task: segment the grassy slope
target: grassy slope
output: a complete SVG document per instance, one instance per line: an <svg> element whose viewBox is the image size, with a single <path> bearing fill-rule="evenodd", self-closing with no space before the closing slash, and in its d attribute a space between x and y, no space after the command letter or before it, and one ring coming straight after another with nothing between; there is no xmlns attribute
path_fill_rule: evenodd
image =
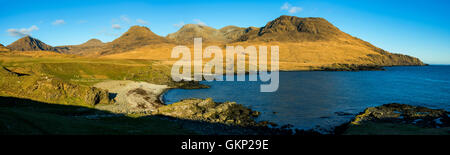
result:
<svg viewBox="0 0 450 155"><path fill-rule="evenodd" d="M46 76L55 77L68 82L72 82L77 84L90 85L106 80L127 80L144 81L159 84L173 84L169 75L170 68L165 65L161 65L157 62L149 60L115 60L101 59L77 57L69 55L56 54L45 52L26 52L22 53L7 54L9 53L0 54L0 64L15 72L27 74L34 74Z"/></svg>
<svg viewBox="0 0 450 155"><path fill-rule="evenodd" d="M258 49L259 46L267 46L269 53L270 51L270 46L279 46L279 65L280 70L292 71L299 70L315 70L335 64L346 64L369 65L382 65L381 60L382 61L388 58L380 59L386 57L377 52L372 48L359 42L351 44L345 42L348 40L354 40L347 38L343 38L339 41L328 41L306 42L240 42L228 44L226 45L235 46L244 46L242 47L254 46ZM170 65L179 59L172 59L171 57L172 48L178 45L173 44L162 44L158 45L146 46L127 52L101 56L101 58L120 59L132 59L155 60L159 60L166 64ZM225 44L220 44L204 43L202 47L213 46L217 46L221 48L223 53L224 59L226 54ZM187 45L190 49L193 56L193 45ZM379 61L374 59L375 56L380 57ZM204 59L204 63L210 60Z"/></svg>

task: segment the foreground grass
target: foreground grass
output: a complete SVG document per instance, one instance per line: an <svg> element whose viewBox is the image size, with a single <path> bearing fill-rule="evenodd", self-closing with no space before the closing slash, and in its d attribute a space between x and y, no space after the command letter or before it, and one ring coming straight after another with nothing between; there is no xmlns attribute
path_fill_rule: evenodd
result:
<svg viewBox="0 0 450 155"><path fill-rule="evenodd" d="M111 113L83 107L62 105L48 104L25 99L6 97L0 97L0 134L29 134L33 135L46 134L66 134L75 135L84 134L127 135L131 134L142 135L170 135L197 134L189 130L184 129L180 126L170 121L158 118L146 117L137 117L113 114Z"/></svg>

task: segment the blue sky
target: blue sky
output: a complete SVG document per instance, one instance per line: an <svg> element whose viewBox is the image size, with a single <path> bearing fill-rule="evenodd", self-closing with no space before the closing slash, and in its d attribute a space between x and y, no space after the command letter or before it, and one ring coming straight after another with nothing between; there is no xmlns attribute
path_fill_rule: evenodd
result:
<svg viewBox="0 0 450 155"><path fill-rule="evenodd" d="M189 1L167 0L129 0L125 1L109 0L0 0L0 43L7 45L27 34L39 39L53 46L79 44L93 38L97 38L105 42L111 41L118 37L133 25L141 25L149 27L155 33L163 36L176 31L184 24L191 23L200 23L216 28L232 25L243 27L253 26L262 27L268 22L282 15L290 15L302 17L323 17L345 32L362 39L391 52L407 54L418 57L427 63L436 64L450 64L450 10L450 1L446 0L346 0L285 0L281 1L269 0L252 0L248 1L230 0L226 1L206 0Z"/></svg>

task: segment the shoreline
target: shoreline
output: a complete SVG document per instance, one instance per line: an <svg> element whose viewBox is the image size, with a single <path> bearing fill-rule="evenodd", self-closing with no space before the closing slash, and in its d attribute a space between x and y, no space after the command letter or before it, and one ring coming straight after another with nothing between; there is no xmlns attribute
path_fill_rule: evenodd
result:
<svg viewBox="0 0 450 155"><path fill-rule="evenodd" d="M164 94L170 90L171 89L178 89L176 88L168 88L164 90L163 89L162 94L161 92L158 96L159 103L160 102L165 105L168 105L164 102L163 97L164 99Z"/></svg>

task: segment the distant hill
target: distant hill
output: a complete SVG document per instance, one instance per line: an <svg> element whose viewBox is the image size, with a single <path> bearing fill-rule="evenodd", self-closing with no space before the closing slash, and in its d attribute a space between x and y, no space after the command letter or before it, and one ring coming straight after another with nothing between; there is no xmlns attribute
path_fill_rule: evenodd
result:
<svg viewBox="0 0 450 155"><path fill-rule="evenodd" d="M9 52L10 50L2 44L0 44L0 52Z"/></svg>
<svg viewBox="0 0 450 155"><path fill-rule="evenodd" d="M192 44L194 38L202 38L203 43L204 42L217 43L225 43L232 42L238 39L242 35L244 34L245 30L245 28L241 28L236 26L228 26L223 28L219 30L208 26L195 24L185 24L181 29L174 33L169 34L168 33L167 38L175 42L179 43L188 44Z"/></svg>
<svg viewBox="0 0 450 155"><path fill-rule="evenodd" d="M107 54L118 53L129 51L140 47L148 45L161 44L169 43L170 41L163 37L159 36L152 32L149 28L140 26L132 26L128 31L118 38L113 41L106 44L100 52L101 55Z"/></svg>
<svg viewBox="0 0 450 155"><path fill-rule="evenodd" d="M31 37L30 36L26 36L18 40L7 46L10 49L16 51L53 51L57 52L59 51L55 48L51 46L46 44L39 40Z"/></svg>
<svg viewBox="0 0 450 155"><path fill-rule="evenodd" d="M118 38L112 41L113 42L104 43L97 39L92 39L80 45L62 46L56 47L64 53L81 55L90 56L95 56L112 54L125 52L139 48L148 45L154 45L167 44L171 42L163 37L159 36L152 32L149 28L141 26L132 26L129 30Z"/></svg>
<svg viewBox="0 0 450 155"><path fill-rule="evenodd" d="M99 46L103 46L104 44L101 40L95 39L92 39L88 40L88 41L84 43L79 45L79 46L86 47Z"/></svg>
<svg viewBox="0 0 450 155"><path fill-rule="evenodd" d="M78 45L74 45L60 46L54 47L59 51L62 53L72 54L83 55L90 53L93 53L102 49L105 44L101 41L97 39L91 39L86 42L82 44Z"/></svg>

